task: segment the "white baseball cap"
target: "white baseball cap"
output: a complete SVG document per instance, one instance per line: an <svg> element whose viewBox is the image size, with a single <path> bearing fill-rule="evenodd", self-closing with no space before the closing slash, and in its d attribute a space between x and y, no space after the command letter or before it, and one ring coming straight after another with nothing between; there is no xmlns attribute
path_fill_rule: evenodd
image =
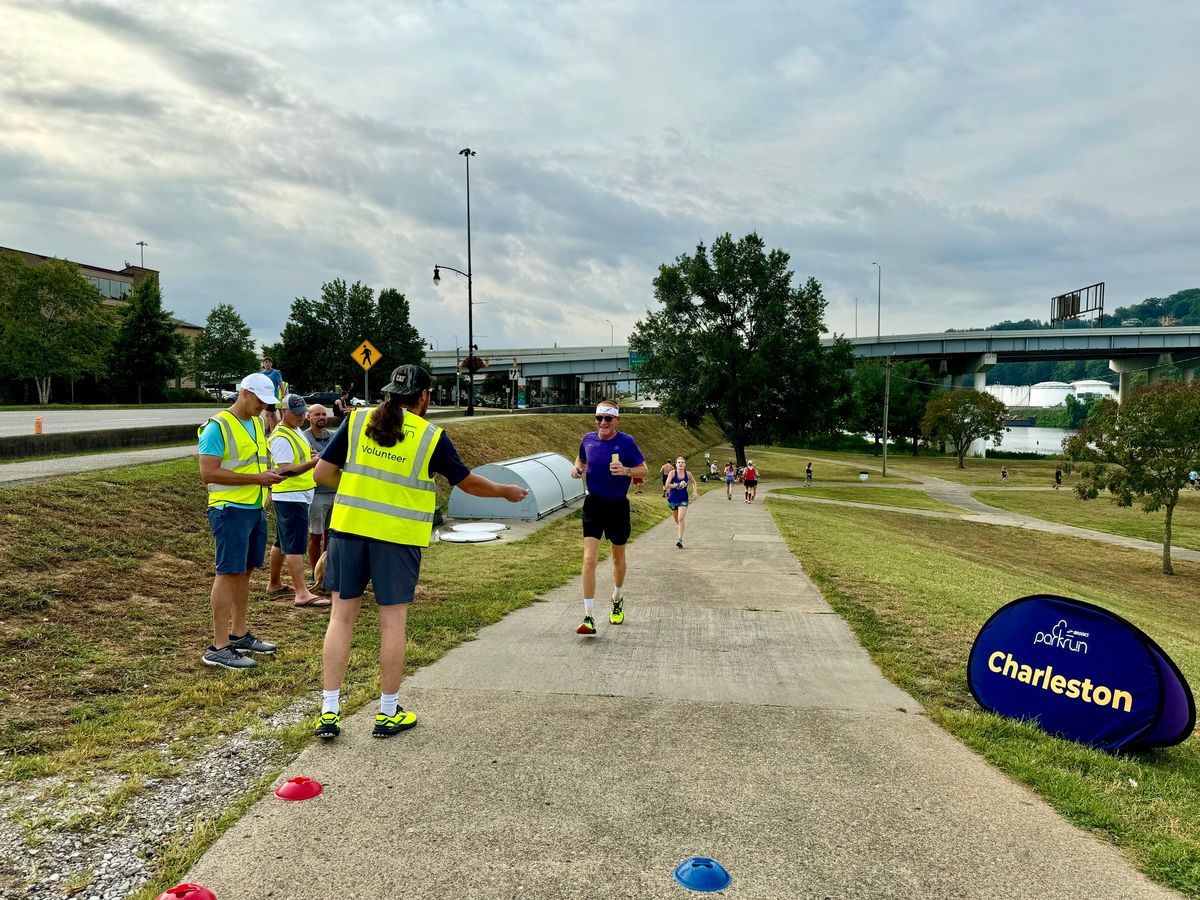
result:
<svg viewBox="0 0 1200 900"><path fill-rule="evenodd" d="M274 384L270 378L261 372L250 374L243 378L239 385L239 391L248 390L264 403L273 407L279 402L276 396Z"/></svg>

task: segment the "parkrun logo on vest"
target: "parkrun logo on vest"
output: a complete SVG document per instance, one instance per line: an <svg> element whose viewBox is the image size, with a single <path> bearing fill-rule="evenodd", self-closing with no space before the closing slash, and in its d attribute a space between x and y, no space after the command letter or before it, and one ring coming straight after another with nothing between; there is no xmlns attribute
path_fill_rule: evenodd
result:
<svg viewBox="0 0 1200 900"><path fill-rule="evenodd" d="M363 448L364 452L368 455L385 458L397 463L403 464L407 461L407 457L402 455L391 453L381 449L365 444Z"/></svg>
<svg viewBox="0 0 1200 900"><path fill-rule="evenodd" d="M1079 639L1090 637L1088 632L1068 628L1066 619L1060 619L1050 632L1035 632L1033 640L1034 645L1043 644L1048 646L1067 650L1071 652L1087 654L1088 650L1088 645L1086 641Z"/></svg>

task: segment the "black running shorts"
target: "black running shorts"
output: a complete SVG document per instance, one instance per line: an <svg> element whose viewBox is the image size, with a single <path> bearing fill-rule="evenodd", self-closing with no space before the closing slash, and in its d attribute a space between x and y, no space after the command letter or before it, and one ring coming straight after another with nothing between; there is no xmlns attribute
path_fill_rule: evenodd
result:
<svg viewBox="0 0 1200 900"><path fill-rule="evenodd" d="M606 537L614 545L620 546L626 544L631 532L630 507L628 498L608 499L588 493L583 506L583 536L600 539Z"/></svg>

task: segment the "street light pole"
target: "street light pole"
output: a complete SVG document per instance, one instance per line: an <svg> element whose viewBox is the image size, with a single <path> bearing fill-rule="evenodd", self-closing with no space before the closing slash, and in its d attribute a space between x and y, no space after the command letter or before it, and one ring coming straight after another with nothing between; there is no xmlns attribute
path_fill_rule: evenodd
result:
<svg viewBox="0 0 1200 900"><path fill-rule="evenodd" d="M858 299L856 296L855 301L855 311L854 315L855 331L855 338L858 339Z"/></svg>
<svg viewBox="0 0 1200 900"><path fill-rule="evenodd" d="M604 319L610 326L610 346L615 346L615 333L613 323L609 319Z"/></svg>
<svg viewBox="0 0 1200 900"><path fill-rule="evenodd" d="M878 272L877 289L877 340L881 340L881 277L882 269L878 262L871 263L877 267Z"/></svg>
<svg viewBox="0 0 1200 900"><path fill-rule="evenodd" d="M471 228L469 181L469 159L476 153L468 148L464 148L459 152L466 160L466 196L467 218L468 258L467 280L468 284L468 405L464 415L471 416L475 415L473 386L474 372L471 363L474 357L473 326L473 303L472 290L473 286L472 269Z"/></svg>
<svg viewBox="0 0 1200 900"><path fill-rule="evenodd" d="M136 242L140 249L140 267L144 269L144 248L148 244L143 240L139 240L141 241Z"/></svg>
<svg viewBox="0 0 1200 900"><path fill-rule="evenodd" d="M467 214L468 268L466 272L449 266L435 265L433 279L435 286L440 282L440 269L445 268L466 278L468 285L468 353L467 357L468 377L468 402L464 415L472 417L475 413L473 385L474 381L474 371L471 364L476 350L473 338L473 288L469 175L469 159L477 153L469 148L465 148L458 153L466 158L466 192ZM456 345L456 359L458 348Z"/></svg>

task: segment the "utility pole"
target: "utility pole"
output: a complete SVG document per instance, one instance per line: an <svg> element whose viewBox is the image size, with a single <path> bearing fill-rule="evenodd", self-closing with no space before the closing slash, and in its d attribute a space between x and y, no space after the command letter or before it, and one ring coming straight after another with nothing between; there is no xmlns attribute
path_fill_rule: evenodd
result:
<svg viewBox="0 0 1200 900"><path fill-rule="evenodd" d="M887 475L888 431L888 417L890 393L890 380L892 360L889 356L885 370L885 392L883 410L883 460L882 474L885 479Z"/></svg>

